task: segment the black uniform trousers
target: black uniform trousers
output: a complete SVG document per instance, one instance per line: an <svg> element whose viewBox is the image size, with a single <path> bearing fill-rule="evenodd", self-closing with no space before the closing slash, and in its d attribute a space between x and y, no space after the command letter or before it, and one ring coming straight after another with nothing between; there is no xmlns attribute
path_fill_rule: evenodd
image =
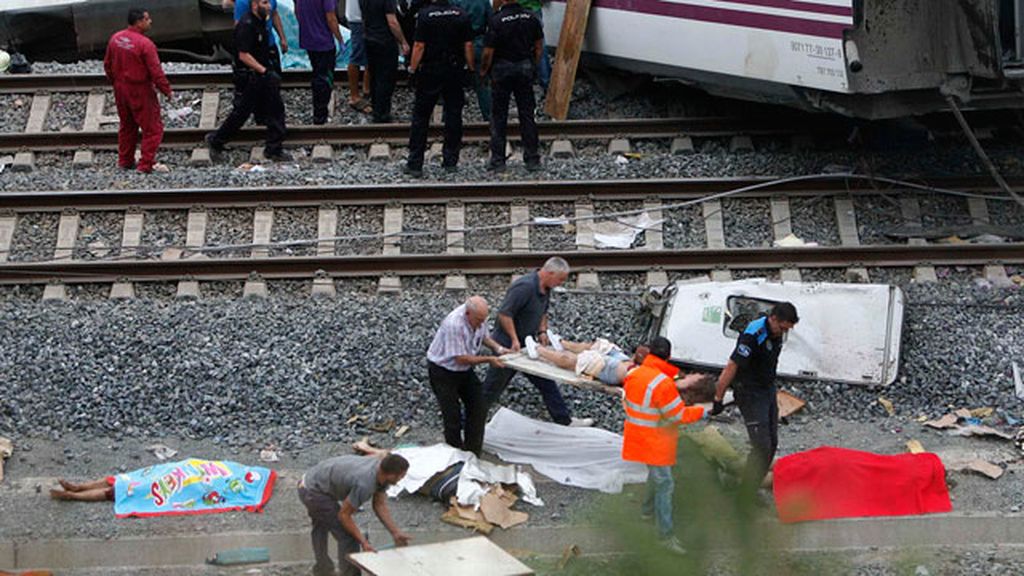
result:
<svg viewBox="0 0 1024 576"><path fill-rule="evenodd" d="M233 107L238 107L252 71L246 69L244 70L235 70L233 73L233 82L234 88L232 104ZM280 75L282 71L279 53L275 45L271 45L269 53L269 59L270 67ZM265 119L261 110L256 110L253 117L255 123L259 125L265 125Z"/></svg>
<svg viewBox="0 0 1024 576"><path fill-rule="evenodd" d="M313 113L313 123L318 125L326 123L328 116L328 108L333 86L336 55L336 50L332 49L328 51L307 51L311 64L313 76L311 82Z"/></svg>
<svg viewBox="0 0 1024 576"><path fill-rule="evenodd" d="M505 162L507 124L510 99L514 94L518 111L521 138L522 138L524 162L528 165L539 163L539 137L534 115L536 103L533 91L534 65L529 59L516 62L501 60L495 61L491 70L493 99L490 128L491 134L491 166L503 166Z"/></svg>
<svg viewBox="0 0 1024 576"><path fill-rule="evenodd" d="M314 576L335 576L334 564L327 551L328 534L332 535L337 543L338 562L341 576L358 576L362 572L346 558L348 554L360 552L361 547L358 541L344 529L338 517L340 506L331 496L303 487L298 487L298 493L300 500L305 506L312 522L311 539L315 560L313 571Z"/></svg>
<svg viewBox="0 0 1024 576"><path fill-rule="evenodd" d="M212 145L222 148L241 128L254 113L263 120L267 130L264 152L268 155L276 155L282 151L282 144L286 135L284 103L281 98L279 76L274 75L249 73L249 77L245 84L240 97L234 105L230 114L214 134Z"/></svg>
<svg viewBox="0 0 1024 576"><path fill-rule="evenodd" d="M365 43L368 70L371 77L371 102L373 110L373 121L377 123L388 123L392 121L391 108L396 79L399 51L394 39L383 43L371 41L367 39Z"/></svg>
<svg viewBox="0 0 1024 576"><path fill-rule="evenodd" d="M444 103L443 113L444 125L443 165L455 167L458 163L462 140L462 113L465 102L462 79L464 75L463 70L445 67L425 68L417 72L407 165L410 169L421 170L423 165L429 126L432 113L439 97L443 97Z"/></svg>
<svg viewBox="0 0 1024 576"><path fill-rule="evenodd" d="M482 449L487 408L483 393L483 386L473 369L465 371L455 371L449 370L432 362L428 362L428 372L430 383L441 409L445 442L453 447L469 451L479 456ZM465 429L463 433L462 410L465 406Z"/></svg>
<svg viewBox="0 0 1024 576"><path fill-rule="evenodd" d="M749 492L756 492L767 472L775 456L778 445L778 428L779 416L777 400L777 390L775 385L767 386L744 383L734 389L735 399L745 423L751 447L746 464L744 482Z"/></svg>

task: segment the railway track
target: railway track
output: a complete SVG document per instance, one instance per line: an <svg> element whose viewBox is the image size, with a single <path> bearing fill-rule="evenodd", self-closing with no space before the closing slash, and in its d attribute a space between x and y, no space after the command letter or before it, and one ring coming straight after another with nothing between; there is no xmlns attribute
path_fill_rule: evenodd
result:
<svg viewBox="0 0 1024 576"><path fill-rule="evenodd" d="M401 276L443 276L454 278L449 287L465 287L465 275L504 274L532 267L554 253L568 257L580 273L579 286L598 287L600 273L645 273L649 285L665 284L673 271L704 271L724 280L736 269L776 270L782 279L799 279L802 269L844 269L864 282L870 268L912 268L924 279L935 279L935 266L975 266L995 281L1006 281L1005 265L1024 265L1024 244L1017 242L993 244L933 244L913 239L907 244L861 245L852 198L879 194L869 182L849 177L819 181L791 180L770 188L768 179L658 180L591 182L538 182L487 184L303 187L264 189L44 192L14 193L2 196L0 219L0 284L52 284L110 283L123 286L136 282L175 281L299 279L362 276L380 277L381 289L399 289ZM771 232L777 240L792 234L789 199L827 199L833 203L838 242L834 245L790 247L727 246L721 201L711 195L745 188L735 201L770 203ZM643 241L629 250L596 250L594 220L611 218L594 205L603 202L638 206L631 212L646 212L654 222L641 232ZM530 203L572 205L573 214L560 223L567 249L553 250L530 245ZM665 215L685 201L700 202L705 227L702 246L665 245ZM34 232L18 229L19 221L40 213L59 220L51 253L33 261L18 256L14 240ZM486 226L507 231L507 240L497 247L481 248L468 239L474 228L465 225L467 206L500 205L510 213L506 222L488 222ZM177 243L156 250L140 243L146 215L163 211L188 212ZM108 237L120 236L121 246L104 245L100 257L83 258L83 217L90 213L117 213L121 229L108 231ZM339 254L338 243L357 238L339 225L339 212L369 206L377 210L371 232L363 234L378 246L370 251ZM212 210L233 211L252 226L237 237L247 239L238 245L207 242L206 227ZM274 237L275 212L305 211L316 224L305 237ZM991 187L984 181L961 178L926 182L935 188L968 188L987 193ZM405 253L406 236L436 238L432 253ZM403 223L403 212L419 207L437 208L433 222ZM987 220L988 205L982 195L970 197L971 215ZM903 197L904 221L921 220L920 207ZM274 250L283 246L296 247L298 255L276 256Z"/></svg>
<svg viewBox="0 0 1024 576"><path fill-rule="evenodd" d="M23 75L7 74L0 77L0 94L21 94L41 91L58 92L84 92L100 89L110 89L110 81L102 74L29 74ZM232 72L226 68L224 70L206 71L172 72L167 74L170 83L177 90L200 90L212 87L232 87ZM286 70L282 75L282 88L308 88L312 75L310 71ZM336 72L336 86L347 87L347 81L343 72ZM399 82L404 82L405 78L403 73L399 78Z"/></svg>

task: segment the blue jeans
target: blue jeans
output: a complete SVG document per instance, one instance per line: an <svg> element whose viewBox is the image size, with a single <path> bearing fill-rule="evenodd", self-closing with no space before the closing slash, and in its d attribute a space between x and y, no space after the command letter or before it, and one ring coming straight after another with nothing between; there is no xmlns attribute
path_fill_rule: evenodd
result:
<svg viewBox="0 0 1024 576"><path fill-rule="evenodd" d="M542 54L537 67L537 80L542 89L546 91L549 84L552 71L552 66L547 52L546 45L542 45ZM543 29L543 18L541 10L531 11L540 22Z"/></svg>
<svg viewBox="0 0 1024 576"><path fill-rule="evenodd" d="M647 493L643 506L643 514L654 515L660 538L666 539L672 536L674 530L672 517L674 484L672 466L658 466L648 465Z"/></svg>
<svg viewBox="0 0 1024 576"><path fill-rule="evenodd" d="M554 422L564 425L569 425L571 421L570 411L563 398L557 384L552 380L529 374L522 374L535 386L540 393L551 418ZM498 368L491 365L486 373L484 384L484 398L488 407L494 406L511 379L518 372L511 368Z"/></svg>

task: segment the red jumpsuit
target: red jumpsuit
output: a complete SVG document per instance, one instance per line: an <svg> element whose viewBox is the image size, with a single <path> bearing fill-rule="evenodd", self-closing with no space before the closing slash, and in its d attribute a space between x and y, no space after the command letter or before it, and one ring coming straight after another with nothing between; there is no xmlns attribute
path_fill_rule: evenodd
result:
<svg viewBox="0 0 1024 576"><path fill-rule="evenodd" d="M154 43L140 32L132 28L127 28L114 34L109 41L104 61L105 75L113 82L115 100L120 122L118 142L119 154L118 165L123 168L131 168L134 164L134 155L140 127L142 132L140 160L137 169L141 172L152 172L156 153L163 136L163 125L160 107L154 88L170 98L171 87L162 69Z"/></svg>

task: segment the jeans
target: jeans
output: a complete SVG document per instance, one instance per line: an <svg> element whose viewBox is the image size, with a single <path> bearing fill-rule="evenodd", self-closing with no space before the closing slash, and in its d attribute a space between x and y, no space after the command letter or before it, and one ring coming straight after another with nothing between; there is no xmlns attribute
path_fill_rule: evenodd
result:
<svg viewBox="0 0 1024 576"><path fill-rule="evenodd" d="M281 98L279 81L274 79L269 75L258 75L251 73L244 86L241 96L237 99L229 115L213 136L213 144L221 148L239 131L251 115L262 116L267 132L264 151L268 155L276 155L282 151L282 144L286 134L284 103Z"/></svg>
<svg viewBox="0 0 1024 576"><path fill-rule="evenodd" d="M658 466L648 465L647 491L642 510L644 514L654 515L660 538L666 539L672 536L674 531L673 520L673 505L674 483L672 466Z"/></svg>
<svg viewBox="0 0 1024 576"><path fill-rule="evenodd" d="M422 170L431 115L439 97L444 98L444 133L443 166L456 166L458 163L462 139L462 112L465 102L462 84L463 71L454 69L427 70L422 68L416 75L415 97L412 117L407 165L411 169Z"/></svg>
<svg viewBox="0 0 1024 576"><path fill-rule="evenodd" d="M490 128L491 136L491 149L490 166L501 166L505 165L505 157L507 134L508 111L511 95L515 96L519 117L519 125L522 141L524 162L529 165L539 163L539 137L534 115L536 103L532 85L533 73L533 63L529 60L514 62L499 60L494 63L491 73L493 86L493 98Z"/></svg>
<svg viewBox="0 0 1024 576"><path fill-rule="evenodd" d="M735 398L746 426L751 446L751 450L747 459L744 480L746 491L750 494L756 493L776 453L778 445L778 406L776 398L777 391L775 386L765 387L754 385L746 385L735 389Z"/></svg>
<svg viewBox="0 0 1024 576"><path fill-rule="evenodd" d="M333 87L336 50L332 49L328 51L307 51L312 68L313 76L311 83L313 116L313 124L324 124L328 117L328 107Z"/></svg>
<svg viewBox="0 0 1024 576"><path fill-rule="evenodd" d="M552 421L564 425L570 424L571 420L570 412L555 382L535 375L523 374L536 387L541 394ZM495 405L511 379L518 372L511 368L498 368L491 365L485 377L484 388L484 396L488 407Z"/></svg>
<svg viewBox="0 0 1024 576"><path fill-rule="evenodd" d="M395 87L398 58L398 48L394 41L383 43L366 41L367 64L371 80L371 102L373 110L373 122L378 123L388 123L392 121L391 111L392 99Z"/></svg>
<svg viewBox="0 0 1024 576"><path fill-rule="evenodd" d="M467 450L479 456L482 449L485 422L487 414L487 406L484 401L483 388L473 369L462 372L452 371L428 361L428 372L431 386L441 409L444 433L446 443L456 448ZM463 435L462 413L465 408L465 431Z"/></svg>
<svg viewBox="0 0 1024 576"><path fill-rule="evenodd" d="M360 543L346 531L338 519L339 503L329 496L300 486L298 492L300 500L305 506L312 523L311 539L315 560L313 572L314 576L334 576L334 564L327 552L328 533L332 535L336 541L341 576L359 576L360 570L346 559L348 554L360 551Z"/></svg>
<svg viewBox="0 0 1024 576"><path fill-rule="evenodd" d="M546 46L541 45L543 47L540 60L538 64L537 77L538 82L542 89L546 91L550 82L552 67L547 51ZM541 10L531 11L541 24L543 30L543 16Z"/></svg>

